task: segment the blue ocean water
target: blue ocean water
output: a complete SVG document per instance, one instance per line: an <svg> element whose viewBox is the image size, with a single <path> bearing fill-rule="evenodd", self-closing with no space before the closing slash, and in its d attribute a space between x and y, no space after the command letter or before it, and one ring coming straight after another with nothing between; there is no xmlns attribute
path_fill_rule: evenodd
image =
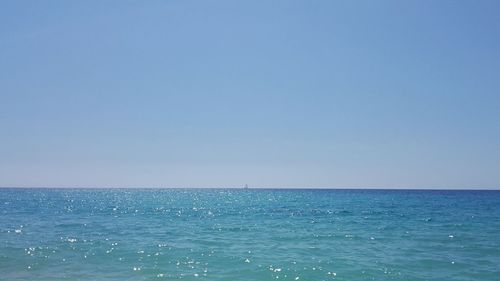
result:
<svg viewBox="0 0 500 281"><path fill-rule="evenodd" d="M500 280L500 191L328 190L280 190L182 189L0 189L0 280L267 280Z"/></svg>

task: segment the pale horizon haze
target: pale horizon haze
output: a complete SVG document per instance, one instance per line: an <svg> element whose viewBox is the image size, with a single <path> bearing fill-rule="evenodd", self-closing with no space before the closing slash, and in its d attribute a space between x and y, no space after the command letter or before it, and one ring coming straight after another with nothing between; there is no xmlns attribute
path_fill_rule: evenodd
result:
<svg viewBox="0 0 500 281"><path fill-rule="evenodd" d="M500 189L500 1L103 1L0 1L0 187L243 187L246 183L251 187L410 188Z"/></svg>

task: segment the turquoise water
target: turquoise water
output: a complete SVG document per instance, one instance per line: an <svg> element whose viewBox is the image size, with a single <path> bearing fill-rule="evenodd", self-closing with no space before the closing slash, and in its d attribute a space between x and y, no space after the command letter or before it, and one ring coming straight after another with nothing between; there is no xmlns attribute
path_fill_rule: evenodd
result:
<svg viewBox="0 0 500 281"><path fill-rule="evenodd" d="M500 280L500 191L396 191L374 190L236 190L219 189L201 190L145 189L0 189L0 280L273 280Z"/></svg>

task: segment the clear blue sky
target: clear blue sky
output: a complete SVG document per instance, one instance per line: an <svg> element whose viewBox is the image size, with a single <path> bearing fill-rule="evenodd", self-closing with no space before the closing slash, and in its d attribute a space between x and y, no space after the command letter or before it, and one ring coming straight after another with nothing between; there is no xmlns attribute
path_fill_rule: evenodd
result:
<svg viewBox="0 0 500 281"><path fill-rule="evenodd" d="M267 187L345 187L500 188L500 1L184 1L16 1L0 1L0 186L98 186L239 187L245 185Z"/></svg>

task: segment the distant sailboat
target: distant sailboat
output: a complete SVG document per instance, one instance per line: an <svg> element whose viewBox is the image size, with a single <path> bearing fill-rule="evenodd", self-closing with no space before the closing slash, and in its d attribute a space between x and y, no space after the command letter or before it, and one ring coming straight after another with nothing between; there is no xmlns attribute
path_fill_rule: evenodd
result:
<svg viewBox="0 0 500 281"><path fill-rule="evenodd" d="M246 185L245 183L244 189L248 189L249 188L247 183Z"/></svg>

